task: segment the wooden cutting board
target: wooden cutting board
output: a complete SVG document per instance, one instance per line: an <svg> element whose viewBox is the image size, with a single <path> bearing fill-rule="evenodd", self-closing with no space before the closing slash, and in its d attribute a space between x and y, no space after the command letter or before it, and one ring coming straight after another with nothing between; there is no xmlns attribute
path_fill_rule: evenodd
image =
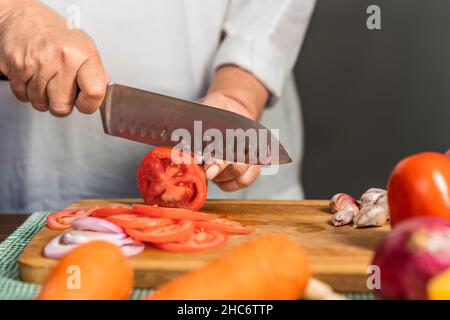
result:
<svg viewBox="0 0 450 320"><path fill-rule="evenodd" d="M233 219L239 221L255 230L254 234L243 236L231 236L229 242L226 247L213 253L201 254L185 253L181 254L165 252L150 248L141 254L130 259L135 271L135 286L140 287L154 287L171 279L185 272L198 268L209 260L234 246L251 238L266 234L281 233L292 236L307 249L309 253L315 277L328 283L337 291L356 291L361 292L368 291L366 284L368 275L366 271L373 255L373 250L388 231L389 227L357 229L347 226L337 228L328 223L331 216L327 201L317 200L294 201L250 200L209 200L202 210L229 216ZM20 273L22 281L42 283L45 279L57 261L42 257L43 248L58 232L49 229L44 227L30 242L19 257ZM103 205L113 202L128 204L139 202L135 199L91 199L74 202L69 208Z"/></svg>

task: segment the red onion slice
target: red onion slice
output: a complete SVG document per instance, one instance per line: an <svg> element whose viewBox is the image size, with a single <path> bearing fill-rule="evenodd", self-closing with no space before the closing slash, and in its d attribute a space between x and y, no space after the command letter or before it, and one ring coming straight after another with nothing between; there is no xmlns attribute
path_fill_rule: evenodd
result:
<svg viewBox="0 0 450 320"><path fill-rule="evenodd" d="M63 234L62 243L65 244L81 244L96 240L102 240L116 244L121 245L120 239L121 240L127 237L125 233L105 233L103 232L87 231L71 230Z"/></svg>
<svg viewBox="0 0 450 320"><path fill-rule="evenodd" d="M99 240L107 241L116 245L121 248L122 252L127 256L131 256L139 254L145 249L145 245L139 241L127 236L120 227L110 222L103 219L91 217L79 217L72 224L73 229L58 235L48 243L44 249L44 256L54 259L59 259L79 245L92 241Z"/></svg>
<svg viewBox="0 0 450 320"><path fill-rule="evenodd" d="M61 233L53 239L45 246L44 251L44 256L45 256L52 259L59 259L76 247L79 245L75 244L64 244L62 243L62 239L65 234Z"/></svg>
<svg viewBox="0 0 450 320"><path fill-rule="evenodd" d="M97 240L101 240L109 242L118 246L126 256L134 256L144 251L145 247L143 243L125 235L126 234L116 234L87 231L82 231L72 230L61 234L60 234L50 241L44 248L44 256L53 259L59 259L78 246L84 243Z"/></svg>
<svg viewBox="0 0 450 320"><path fill-rule="evenodd" d="M108 233L123 233L122 228L104 219L91 217L81 217L77 219L72 223L72 228L76 230L87 231L92 231Z"/></svg>
<svg viewBox="0 0 450 320"><path fill-rule="evenodd" d="M145 249L145 245L141 242L132 238L128 238L132 240L132 243L130 244L126 244L121 247L121 250L124 254L125 255L129 257L132 256L137 255L144 251Z"/></svg>
<svg viewBox="0 0 450 320"><path fill-rule="evenodd" d="M119 240L118 243L120 243L121 246L134 244L134 243L139 240L135 240L134 238L130 237L126 237L126 238Z"/></svg>

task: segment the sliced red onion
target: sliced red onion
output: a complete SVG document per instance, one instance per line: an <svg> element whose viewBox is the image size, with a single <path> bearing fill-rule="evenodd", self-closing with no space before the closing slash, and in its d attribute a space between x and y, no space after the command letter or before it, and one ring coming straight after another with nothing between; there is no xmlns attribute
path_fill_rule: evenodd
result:
<svg viewBox="0 0 450 320"><path fill-rule="evenodd" d="M102 240L116 244L120 244L120 240L126 238L126 233L106 233L102 232L88 231L70 230L63 235L62 242L65 244L80 244L85 243L96 240Z"/></svg>
<svg viewBox="0 0 450 320"><path fill-rule="evenodd" d="M131 256L139 254L145 249L145 245L139 241L136 240L123 234L117 234L86 231L71 230L60 234L49 242L44 249L44 256L54 259L59 259L72 250L81 244L96 240L101 240L109 242L118 246L126 256Z"/></svg>
<svg viewBox="0 0 450 320"><path fill-rule="evenodd" d="M62 243L62 239L65 234L61 233L56 237L51 240L45 247L44 250L44 255L49 258L54 259L59 259L79 245L75 244L64 244Z"/></svg>
<svg viewBox="0 0 450 320"><path fill-rule="evenodd" d="M107 233L123 233L123 230L119 226L104 219L92 217L81 217L77 219L72 223L72 228L76 230L87 231L93 231Z"/></svg>
<svg viewBox="0 0 450 320"><path fill-rule="evenodd" d="M126 238L119 240L118 243L120 243L121 246L134 244L134 243L139 240L135 240L134 238L130 237L126 237Z"/></svg>
<svg viewBox="0 0 450 320"><path fill-rule="evenodd" d="M145 249L145 245L141 242L132 238L127 238L132 240L132 242L133 243L129 244L122 245L121 250L123 253L125 255L129 257L132 256L137 255L144 251Z"/></svg>
<svg viewBox="0 0 450 320"><path fill-rule="evenodd" d="M101 240L109 242L118 246L126 256L131 256L139 254L145 249L145 245L141 242L127 236L120 227L106 220L92 217L79 217L72 224L73 229L60 234L49 242L44 249L44 255L49 258L58 259L60 258L81 244L96 240Z"/></svg>

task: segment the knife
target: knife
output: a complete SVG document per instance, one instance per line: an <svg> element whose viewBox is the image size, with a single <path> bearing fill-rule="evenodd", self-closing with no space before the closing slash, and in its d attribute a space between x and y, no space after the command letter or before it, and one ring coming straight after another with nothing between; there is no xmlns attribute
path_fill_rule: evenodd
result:
<svg viewBox="0 0 450 320"><path fill-rule="evenodd" d="M177 147L204 158L207 153L209 157L233 162L268 165L273 164L284 164L292 161L289 155L274 133L256 121L233 112L201 104L134 88L114 83L108 83L106 95L100 107L102 120L105 133L110 135L151 145Z"/></svg>
<svg viewBox="0 0 450 320"><path fill-rule="evenodd" d="M151 92L146 91L110 82L107 86L106 95L100 107L102 122L105 133L111 135L151 145L178 147L193 153L206 161L211 157L232 162L267 165L274 164L284 164L292 162L291 158L274 133L256 121L233 112ZM0 73L0 81L9 79ZM179 134L181 130L185 133L182 138ZM186 133L191 138L186 140ZM216 133L209 136L209 132Z"/></svg>

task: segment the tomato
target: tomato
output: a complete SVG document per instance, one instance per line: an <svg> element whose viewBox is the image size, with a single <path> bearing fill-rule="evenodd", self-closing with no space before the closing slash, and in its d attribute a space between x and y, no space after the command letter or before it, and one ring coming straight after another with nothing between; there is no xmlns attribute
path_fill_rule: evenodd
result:
<svg viewBox="0 0 450 320"><path fill-rule="evenodd" d="M162 243L154 244L154 246L160 249L168 251L179 252L200 252L213 250L222 247L226 243L227 237L225 233L215 230L205 230L203 231L198 231L192 235L189 239L183 242L176 242Z"/></svg>
<svg viewBox="0 0 450 320"><path fill-rule="evenodd" d="M431 152L425 152L408 157L399 162L391 174L388 185L388 200L391 219L393 225L408 218L419 216L438 216L450 219L450 158L442 154Z"/></svg>
<svg viewBox="0 0 450 320"><path fill-rule="evenodd" d="M114 215L128 214L132 213L132 209L130 207L123 205L117 204L119 205L113 205L105 206L98 208L95 209L91 214L91 216L98 218L108 217Z"/></svg>
<svg viewBox="0 0 450 320"><path fill-rule="evenodd" d="M141 163L137 174L138 188L145 203L168 207L176 207L197 210L203 206L206 200L207 190L207 185L206 180L202 166L196 164L192 155L181 151L173 151L178 153L181 163L177 164L172 161L172 149L159 147L151 150L144 158Z"/></svg>
<svg viewBox="0 0 450 320"><path fill-rule="evenodd" d="M201 229L210 230L215 230L238 234L249 234L254 231L245 227L241 223L227 219L219 218L206 221L200 221L196 222L196 227Z"/></svg>
<svg viewBox="0 0 450 320"><path fill-rule="evenodd" d="M139 228L137 229L150 228L164 226L169 225L174 223L171 219L163 218L152 218L144 215L138 214L119 214L117 215L113 215L105 218L109 221L123 228Z"/></svg>
<svg viewBox="0 0 450 320"><path fill-rule="evenodd" d="M133 210L134 212L143 214L154 217L159 217L180 220L210 220L218 217L217 215L208 213L204 213L187 209L173 208L167 208L152 206L137 204L133 204Z"/></svg>
<svg viewBox="0 0 450 320"><path fill-rule="evenodd" d="M154 228L127 228L126 231L130 236L136 239L146 242L159 243L181 241L185 241L193 234L194 230L194 222L187 220L185 220L178 223L160 227Z"/></svg>
<svg viewBox="0 0 450 320"><path fill-rule="evenodd" d="M84 216L89 216L94 209L92 208L78 208L76 209L69 209L63 210L49 214L46 218L47 227L51 229L61 231L70 228L73 221L78 218Z"/></svg>

